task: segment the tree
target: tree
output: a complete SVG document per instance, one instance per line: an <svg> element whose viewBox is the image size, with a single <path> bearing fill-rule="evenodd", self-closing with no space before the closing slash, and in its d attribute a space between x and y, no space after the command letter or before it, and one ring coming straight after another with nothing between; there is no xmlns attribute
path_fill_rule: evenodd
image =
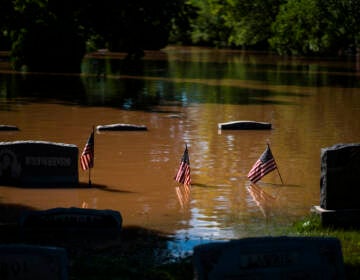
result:
<svg viewBox="0 0 360 280"><path fill-rule="evenodd" d="M231 29L230 36L228 40L230 45L238 46L267 49L268 47L268 40L271 35L271 25L275 19L278 13L280 5L285 2L282 0L255 0L251 1L243 0L227 0L229 7L227 10L226 19L226 26Z"/></svg>
<svg viewBox="0 0 360 280"><path fill-rule="evenodd" d="M14 8L17 19L16 25L11 26L12 30L12 45L11 54L14 64L15 69L19 69L24 65L31 71L60 72L79 72L81 61L85 52L85 39L75 13L76 9L73 5L73 2L68 0L54 0L50 1L44 0L15 0Z"/></svg>
<svg viewBox="0 0 360 280"><path fill-rule="evenodd" d="M337 55L339 51L347 49L350 47L354 48L359 45L360 33L359 31L360 5L359 1L347 0L290 0L282 6L272 26L273 36L268 40L272 48L281 54L322 55Z"/></svg>
<svg viewBox="0 0 360 280"><path fill-rule="evenodd" d="M202 44L228 47L263 48L267 48L268 44L268 39L271 34L271 25L277 15L280 5L286 0L255 0L251 1L245 0L190 0L189 3L196 8L197 16L191 20L192 34L192 42L196 44Z"/></svg>
<svg viewBox="0 0 360 280"><path fill-rule="evenodd" d="M204 0L200 1L196 0L189 0L190 4L195 8L193 9L197 11L197 16L192 19L190 23L191 29L191 39L193 44L204 45L209 45L219 47L228 47L228 40L230 33L231 29L225 25L225 18L227 5L221 0Z"/></svg>
<svg viewBox="0 0 360 280"><path fill-rule="evenodd" d="M111 0L101 2L101 6L97 1L91 1L88 5L88 11L84 18L86 29L91 30L94 34L98 34L103 38L103 42L113 51L124 51L134 53L146 49L160 49L167 45L169 36L172 26L172 20L182 8L183 0L170 1L164 0L156 0L152 1L142 0L125 1Z"/></svg>
<svg viewBox="0 0 360 280"><path fill-rule="evenodd" d="M346 52L356 53L356 48L360 47L360 1L356 0L319 0L319 5L324 11L324 17L326 21L327 33L332 38L332 42L330 51L333 53L343 54Z"/></svg>
<svg viewBox="0 0 360 280"><path fill-rule="evenodd" d="M183 0L170 1L164 0L149 1L145 0L120 1L116 0L108 0L100 2L95 0L79 0L75 1L67 0L13 0L13 16L16 20L8 27L11 31L12 47L11 53L15 67L19 69L24 65L31 71L79 72L82 58L85 52L86 42L93 40L95 47L106 47L113 51L122 51L129 52L129 57L137 57L141 56L143 49L159 49L167 45L173 19L183 4Z"/></svg>

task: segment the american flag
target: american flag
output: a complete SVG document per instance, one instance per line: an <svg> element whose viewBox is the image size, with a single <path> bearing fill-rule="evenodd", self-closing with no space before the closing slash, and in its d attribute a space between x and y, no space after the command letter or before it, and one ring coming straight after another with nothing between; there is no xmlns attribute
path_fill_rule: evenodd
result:
<svg viewBox="0 0 360 280"><path fill-rule="evenodd" d="M90 135L86 144L81 155L80 160L81 166L84 171L90 168L93 168L94 164L94 130Z"/></svg>
<svg viewBox="0 0 360 280"><path fill-rule="evenodd" d="M190 186L191 182L190 171L190 163L188 151L187 147L186 145L184 153L182 157L179 169L174 179L178 182L187 186Z"/></svg>
<svg viewBox="0 0 360 280"><path fill-rule="evenodd" d="M263 177L267 174L276 169L277 167L275 160L270 149L269 144L266 149L250 170L248 174L248 177L251 182L255 184L257 182Z"/></svg>

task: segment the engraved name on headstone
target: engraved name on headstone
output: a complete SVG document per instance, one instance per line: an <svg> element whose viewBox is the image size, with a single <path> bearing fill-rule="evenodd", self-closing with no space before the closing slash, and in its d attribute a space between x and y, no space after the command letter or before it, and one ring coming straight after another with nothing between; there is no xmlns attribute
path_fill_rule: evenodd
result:
<svg viewBox="0 0 360 280"><path fill-rule="evenodd" d="M50 247L30 245L12 244L5 245L0 245L0 280L31 280L35 279L50 280L68 280L68 269L67 271L68 263L65 249L56 247Z"/></svg>
<svg viewBox="0 0 360 280"><path fill-rule="evenodd" d="M194 248L194 261L195 275L197 280L240 279L255 279L259 280L272 279L305 279L309 280L330 279L344 279L344 271L342 254L339 240L335 238L280 237L264 237L260 238L247 238L225 242L219 242L199 245Z"/></svg>
<svg viewBox="0 0 360 280"><path fill-rule="evenodd" d="M78 149L76 145L41 141L14 141L12 142L0 142L0 184L5 185L16 185L42 187L63 186L78 186Z"/></svg>

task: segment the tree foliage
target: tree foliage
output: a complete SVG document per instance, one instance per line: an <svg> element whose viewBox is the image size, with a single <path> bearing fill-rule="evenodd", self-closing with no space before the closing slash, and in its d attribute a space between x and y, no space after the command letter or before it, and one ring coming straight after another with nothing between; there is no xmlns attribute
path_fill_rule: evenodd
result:
<svg viewBox="0 0 360 280"><path fill-rule="evenodd" d="M258 46L262 48L267 48L268 44L267 41L271 34L271 25L277 14L280 6L285 0L255 0L251 1L241 0L227 0L230 5L229 14L227 18L227 25L231 27L232 31L229 39L229 43L235 46L255 47Z"/></svg>
<svg viewBox="0 0 360 280"><path fill-rule="evenodd" d="M38 0L34 1L24 0L14 0L14 9L16 17L15 26L11 32L12 47L11 52L15 68L18 69L25 65L32 71L79 72L81 60L85 52L84 35L81 31L81 26L77 25L78 19L74 13L75 9L71 3L77 3L67 0L63 1L59 0L49 2L46 0Z"/></svg>
<svg viewBox="0 0 360 280"><path fill-rule="evenodd" d="M285 54L308 54L312 52L317 52L322 47L328 47L328 38L323 32L325 22L323 20L322 11L317 4L317 0L289 0L286 4L282 5L275 22L272 24L273 37L269 39L270 45L280 53Z"/></svg>
<svg viewBox="0 0 360 280"><path fill-rule="evenodd" d="M243 0L187 0L189 4L196 8L197 13L190 21L192 43L216 46L250 48L257 48L274 50L281 54L321 55L343 53L350 48L353 53L360 44L360 1L356 0L255 0L251 1Z"/></svg>
<svg viewBox="0 0 360 280"><path fill-rule="evenodd" d="M192 20L192 40L195 44L199 43L218 46L229 47L267 47L267 41L271 32L271 24L275 18L280 5L285 0L255 0L251 1L243 0L189 0L190 4L197 8L198 13L196 18Z"/></svg>
<svg viewBox="0 0 360 280"><path fill-rule="evenodd" d="M123 1L113 0L100 1L90 0L79 0L75 1L67 0L0 0L5 3L6 10L0 13L9 14L9 18L0 19L0 23L6 23L4 29L0 30L4 37L5 32L12 43L11 52L16 70L25 65L31 71L46 71L79 72L82 58L85 52L87 43L97 48L106 47L113 51L125 51L131 54L141 55L142 49L159 49L167 45L173 18L175 18L182 4L182 0L171 1L159 0L150 1L142 0Z"/></svg>
<svg viewBox="0 0 360 280"><path fill-rule="evenodd" d="M286 4L282 5L274 23L272 25L273 35L269 40L271 47L281 54L303 54L307 55L320 54L334 54L350 48L355 48L359 43L359 30L360 2L349 0L345 1L329 0L289 0Z"/></svg>

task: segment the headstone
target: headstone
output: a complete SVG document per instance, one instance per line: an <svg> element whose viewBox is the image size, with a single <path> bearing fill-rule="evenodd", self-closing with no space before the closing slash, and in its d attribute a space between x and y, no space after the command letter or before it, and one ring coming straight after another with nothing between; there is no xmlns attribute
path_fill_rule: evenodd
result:
<svg viewBox="0 0 360 280"><path fill-rule="evenodd" d="M110 210L102 210L72 207L70 208L54 208L46 210L32 211L25 212L20 219L20 231L23 236L33 239L45 237L51 238L72 239L77 237L83 239L89 238L93 239L100 238L108 238L109 239L118 237L121 231L122 223L122 219L121 215L118 211Z"/></svg>
<svg viewBox="0 0 360 280"><path fill-rule="evenodd" d="M16 126L12 125L0 125L0 131L17 131L20 129Z"/></svg>
<svg viewBox="0 0 360 280"><path fill-rule="evenodd" d="M68 280L68 269L67 271L68 263L65 249L56 247L48 247L28 245L9 244L7 245L0 245L0 280L32 280L36 279L47 280Z"/></svg>
<svg viewBox="0 0 360 280"><path fill-rule="evenodd" d="M321 152L321 169L320 192L320 206L313 206L312 210L320 215L322 224L326 226L330 225L337 227L351 227L356 228L360 227L360 186L358 176L360 173L360 144L338 144L331 147L322 149Z"/></svg>
<svg viewBox="0 0 360 280"><path fill-rule="evenodd" d="M311 280L344 279L344 268L340 242L335 238L288 237L263 237L261 238L247 238L225 242L219 242L200 245L195 247L193 256L195 273L195 279L200 280L241 279L254 279L258 280L277 279L304 279Z"/></svg>
<svg viewBox="0 0 360 280"><path fill-rule="evenodd" d="M78 186L78 149L76 145L41 141L15 141L13 142L0 142L0 184L5 185L16 185L42 187L63 186Z"/></svg>
<svg viewBox="0 0 360 280"><path fill-rule="evenodd" d="M144 125L126 124L121 124L121 123L119 124L100 125L99 125L96 127L97 131L142 131L147 130L147 127Z"/></svg>
<svg viewBox="0 0 360 280"><path fill-rule="evenodd" d="M267 130L271 129L272 126L271 123L264 122L248 121L231 121L233 122L219 123L218 125L218 129L227 130Z"/></svg>
<svg viewBox="0 0 360 280"><path fill-rule="evenodd" d="M331 147L322 149L321 152L321 165L320 206L325 209L329 210L346 209L360 209L360 185L359 181L360 167L360 144L339 144Z"/></svg>

